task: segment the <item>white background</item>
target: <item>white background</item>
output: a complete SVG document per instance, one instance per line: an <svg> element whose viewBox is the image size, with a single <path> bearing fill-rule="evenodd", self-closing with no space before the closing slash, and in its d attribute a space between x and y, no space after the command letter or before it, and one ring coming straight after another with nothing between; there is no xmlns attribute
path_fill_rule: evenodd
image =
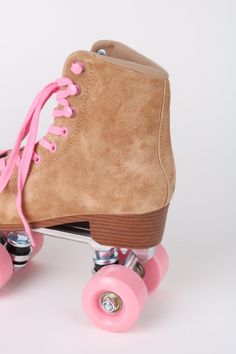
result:
<svg viewBox="0 0 236 354"><path fill-rule="evenodd" d="M170 211L164 241L170 255L171 268L160 289L151 297L137 325L131 332L122 334L107 333L90 325L83 314L80 302L80 295L83 287L90 276L91 258L89 249L83 246L54 240L46 240L44 249L31 266L15 276L11 283L0 293L0 354L77 353L113 353L208 354L235 353L236 348L235 333L235 289L236 248L235 233L235 121L236 117L235 102L235 2L230 0L166 1L108 1L52 0L30 1L1 1L0 14L1 142L0 149L11 147L26 112L35 94L44 86L61 75L63 62L70 52L79 49L88 49L96 39L114 39L125 43L157 61L169 71L172 85L172 131L177 169L177 188ZM44 133L51 120L48 108L42 116L40 131Z"/></svg>

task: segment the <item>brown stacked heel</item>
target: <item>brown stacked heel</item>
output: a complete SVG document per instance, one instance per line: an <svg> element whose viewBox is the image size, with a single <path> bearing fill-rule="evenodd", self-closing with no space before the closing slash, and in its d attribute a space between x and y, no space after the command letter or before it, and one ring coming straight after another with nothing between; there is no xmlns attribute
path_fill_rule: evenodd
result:
<svg viewBox="0 0 236 354"><path fill-rule="evenodd" d="M97 242L104 245L110 245L119 247L130 248L148 248L156 245L160 243L162 239L168 210L168 206L159 210L158 210L143 214L138 214L130 215L132 214L120 215L95 215L90 217L90 226L92 238Z"/></svg>

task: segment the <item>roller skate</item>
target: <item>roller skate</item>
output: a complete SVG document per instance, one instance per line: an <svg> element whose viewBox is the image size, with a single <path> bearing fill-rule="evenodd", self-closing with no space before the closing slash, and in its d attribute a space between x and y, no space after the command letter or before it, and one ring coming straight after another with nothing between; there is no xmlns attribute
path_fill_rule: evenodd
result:
<svg viewBox="0 0 236 354"><path fill-rule="evenodd" d="M158 287L168 268L168 255L161 243L169 204L173 195L175 180L175 169L170 137L169 116L170 94L168 74L162 67L123 44L112 41L99 41L93 45L91 51L77 51L69 56L64 67L63 76L42 89L33 101L20 130L13 149L0 152L0 289L8 282L15 271L25 267L43 246L44 237L49 236L88 244L92 250L94 265L92 278L82 293L82 305L89 319L97 326L109 331L126 331L135 324L151 292ZM53 111L54 120L46 135L37 142L37 131L41 111L52 94L56 94L57 106Z"/></svg>

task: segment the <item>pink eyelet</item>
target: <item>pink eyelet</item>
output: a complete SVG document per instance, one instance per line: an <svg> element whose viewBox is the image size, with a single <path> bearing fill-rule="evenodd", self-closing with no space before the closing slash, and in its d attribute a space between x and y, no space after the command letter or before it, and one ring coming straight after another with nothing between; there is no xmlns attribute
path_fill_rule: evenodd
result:
<svg viewBox="0 0 236 354"><path fill-rule="evenodd" d="M63 115L67 118L69 118L73 116L74 115L74 111L72 107L68 106L69 107L65 107L63 110Z"/></svg>
<svg viewBox="0 0 236 354"><path fill-rule="evenodd" d="M62 130L62 136L66 136L68 132L68 129L66 127L62 127L61 132Z"/></svg>
<svg viewBox="0 0 236 354"><path fill-rule="evenodd" d="M55 143L52 143L50 147L50 152L55 152L57 148Z"/></svg>
<svg viewBox="0 0 236 354"><path fill-rule="evenodd" d="M39 164L41 160L39 155L37 154L33 160L35 164Z"/></svg>
<svg viewBox="0 0 236 354"><path fill-rule="evenodd" d="M78 61L74 61L71 66L71 69L72 73L77 74L75 75L80 75L84 70L85 69L85 65L82 63Z"/></svg>
<svg viewBox="0 0 236 354"><path fill-rule="evenodd" d="M69 95L73 96L79 93L80 93L80 87L78 85L72 84L73 85L69 85L67 89L67 91L69 94Z"/></svg>

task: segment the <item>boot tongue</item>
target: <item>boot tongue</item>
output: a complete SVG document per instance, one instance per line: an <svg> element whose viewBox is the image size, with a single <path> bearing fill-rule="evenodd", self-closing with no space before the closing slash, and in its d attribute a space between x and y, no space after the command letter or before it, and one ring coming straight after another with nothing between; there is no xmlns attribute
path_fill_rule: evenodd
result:
<svg viewBox="0 0 236 354"><path fill-rule="evenodd" d="M132 49L121 43L115 41L107 40L101 40L94 43L91 49L92 52L96 52L99 54L107 56L114 57L120 59L127 60L127 55L128 57L131 52L135 52Z"/></svg>
<svg viewBox="0 0 236 354"><path fill-rule="evenodd" d="M164 75L168 76L168 73L159 65L158 64L139 53L125 45L119 42L108 40L101 40L94 43L91 49L92 52L97 52L98 54L113 57L119 59L144 65L153 67L157 69L163 73Z"/></svg>

